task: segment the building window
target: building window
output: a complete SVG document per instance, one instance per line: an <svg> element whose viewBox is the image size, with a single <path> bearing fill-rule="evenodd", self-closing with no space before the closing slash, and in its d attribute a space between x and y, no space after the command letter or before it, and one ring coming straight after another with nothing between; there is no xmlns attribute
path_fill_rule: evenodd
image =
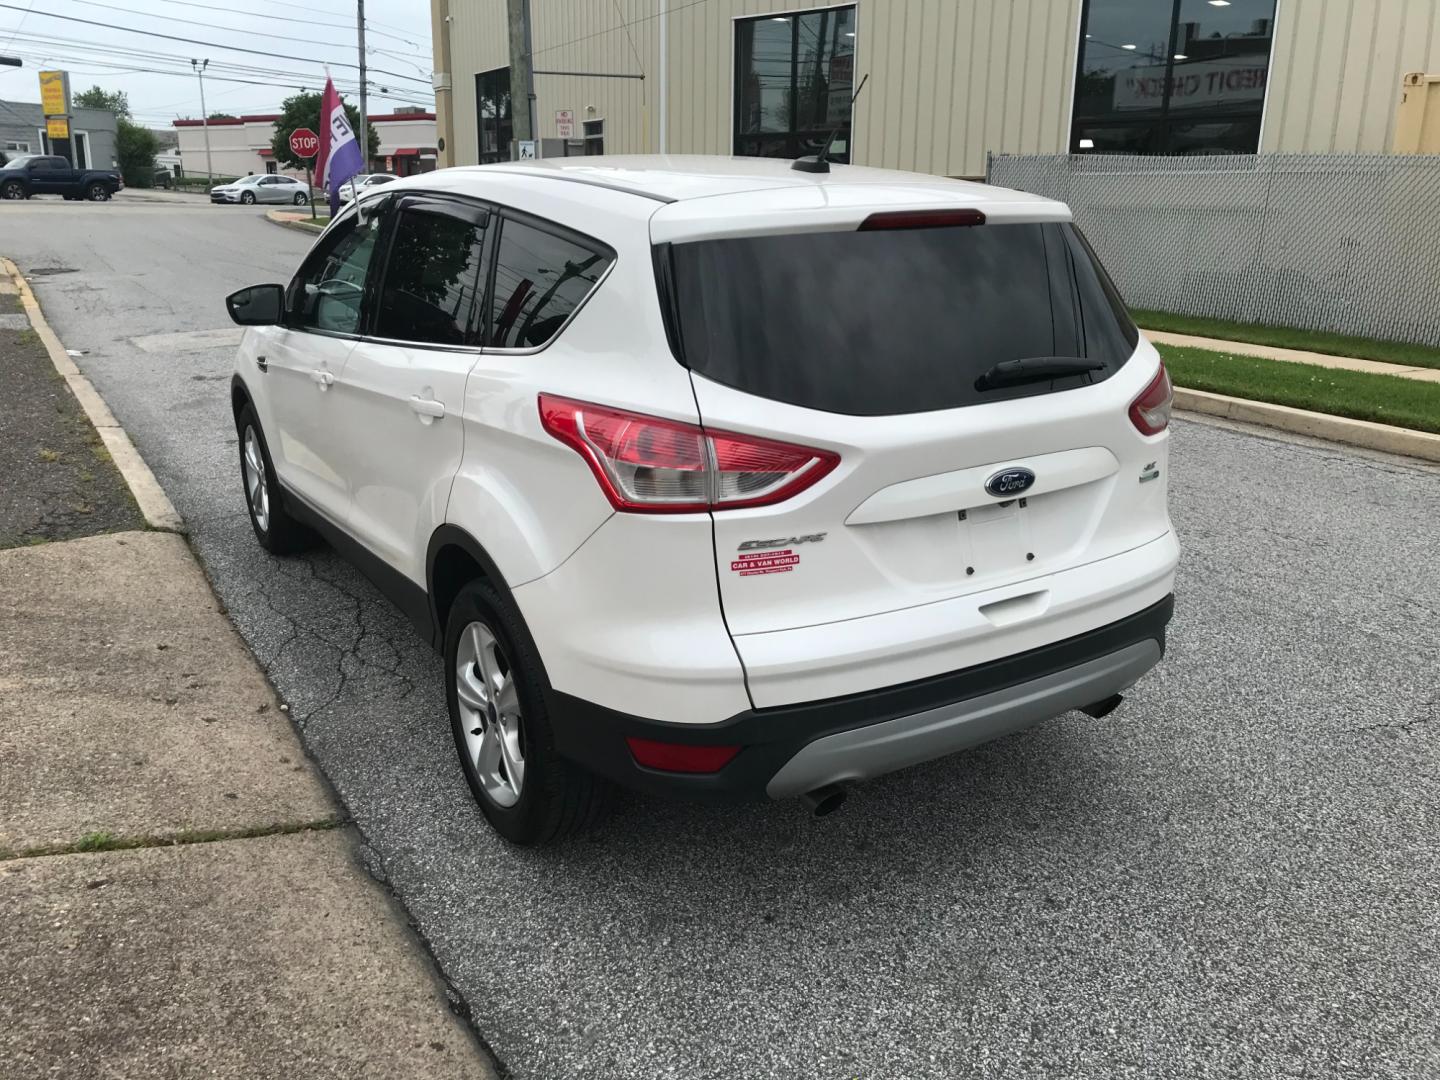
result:
<svg viewBox="0 0 1440 1080"><path fill-rule="evenodd" d="M584 149L584 154L588 156L604 154L604 118L583 121Z"/></svg>
<svg viewBox="0 0 1440 1080"><path fill-rule="evenodd" d="M478 162L484 164L510 160L513 131L510 90L510 72L508 66L475 75L478 131Z"/></svg>
<svg viewBox="0 0 1440 1080"><path fill-rule="evenodd" d="M1208 0L1172 0L1168 3L1134 0L1086 0L1082 19L1070 152L1188 155L1257 153L1271 53L1275 0L1236 0L1218 5Z"/></svg>
<svg viewBox="0 0 1440 1080"><path fill-rule="evenodd" d="M12 142L8 141L3 145L6 152L16 152L26 154L30 153L30 144L25 142Z"/></svg>
<svg viewBox="0 0 1440 1080"><path fill-rule="evenodd" d="M831 150L831 161L850 161L850 126L853 89L856 15L854 5L794 14L745 19L735 22L734 154L793 158L818 153L833 130L840 128Z"/></svg>

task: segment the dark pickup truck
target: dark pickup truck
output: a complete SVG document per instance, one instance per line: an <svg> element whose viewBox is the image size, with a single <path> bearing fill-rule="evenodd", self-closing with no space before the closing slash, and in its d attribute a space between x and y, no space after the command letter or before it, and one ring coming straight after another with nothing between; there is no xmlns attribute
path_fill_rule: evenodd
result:
<svg viewBox="0 0 1440 1080"><path fill-rule="evenodd" d="M25 199L35 195L59 195L71 200L105 201L124 186L117 170L74 170L62 156L22 155L13 158L0 167L0 199Z"/></svg>

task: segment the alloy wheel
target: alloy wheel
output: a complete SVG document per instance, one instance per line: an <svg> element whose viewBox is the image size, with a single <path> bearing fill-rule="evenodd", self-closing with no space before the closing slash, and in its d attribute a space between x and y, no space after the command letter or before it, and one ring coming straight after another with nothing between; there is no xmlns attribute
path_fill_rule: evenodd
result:
<svg viewBox="0 0 1440 1080"><path fill-rule="evenodd" d="M523 790L525 771L523 724L513 668L501 642L487 624L478 620L465 627L458 644L455 675L458 703L465 733L466 751L484 793L499 807L510 808L518 801Z"/></svg>
<svg viewBox="0 0 1440 1080"><path fill-rule="evenodd" d="M269 530L269 514L268 485L263 455L255 428L246 426L243 443L243 469L247 498L251 514L262 533Z"/></svg>

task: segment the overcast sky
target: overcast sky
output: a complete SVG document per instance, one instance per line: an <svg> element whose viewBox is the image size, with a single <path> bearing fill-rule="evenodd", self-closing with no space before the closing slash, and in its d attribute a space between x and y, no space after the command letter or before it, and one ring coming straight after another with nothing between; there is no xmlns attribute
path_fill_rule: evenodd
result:
<svg viewBox="0 0 1440 1080"><path fill-rule="evenodd" d="M344 98L354 102L358 95L356 0L72 0L0 0L0 54L21 57L24 68L0 67L0 100L39 102L37 70L56 68L70 71L72 93L96 85L126 92L136 120L151 126L166 126L177 117L200 117L199 85L190 67L191 58L210 59L204 90L209 113L239 114L276 112L282 100L300 88L321 89L327 62ZM433 106L429 75L431 68L429 5L422 0L366 0L370 113L383 113L404 105ZM238 48L285 55L289 59L234 51ZM166 40L161 34L192 41Z"/></svg>

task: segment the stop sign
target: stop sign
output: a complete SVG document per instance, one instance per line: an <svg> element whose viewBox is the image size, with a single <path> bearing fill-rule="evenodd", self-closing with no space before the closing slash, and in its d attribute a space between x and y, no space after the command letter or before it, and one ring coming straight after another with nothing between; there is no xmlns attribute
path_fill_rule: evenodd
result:
<svg viewBox="0 0 1440 1080"><path fill-rule="evenodd" d="M291 150L297 157L306 158L314 157L318 153L319 145L319 139L315 132L308 128L299 128L292 132L289 142Z"/></svg>

